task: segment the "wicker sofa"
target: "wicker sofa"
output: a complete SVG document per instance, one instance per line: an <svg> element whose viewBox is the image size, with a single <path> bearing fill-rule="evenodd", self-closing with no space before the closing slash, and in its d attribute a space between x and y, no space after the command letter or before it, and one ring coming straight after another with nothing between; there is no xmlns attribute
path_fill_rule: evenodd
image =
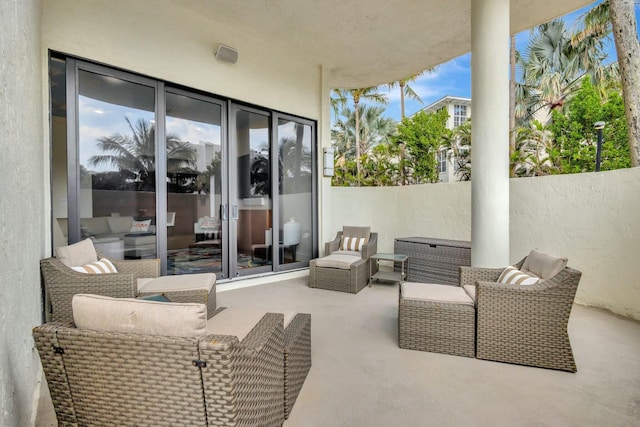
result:
<svg viewBox="0 0 640 427"><path fill-rule="evenodd" d="M476 338L476 358L575 372L577 369L573 355L567 328L575 294L581 277L581 272L565 266L558 274L528 286L513 284L496 283L503 269L475 268L462 266L460 270L461 285L475 296L477 321ZM526 257L514 266L522 269Z"/></svg>
<svg viewBox="0 0 640 427"><path fill-rule="evenodd" d="M310 280L310 287L344 292L357 293L368 284L370 274L375 274L370 271L370 257L377 253L377 242L378 234L374 232L369 233L369 227L352 227L344 226L343 231L339 231L333 241L325 243L325 257L311 260L309 268ZM360 251L340 251L343 236L364 235L368 235L368 241L362 247ZM330 260L331 254L336 260Z"/></svg>
<svg viewBox="0 0 640 427"><path fill-rule="evenodd" d="M178 336L174 334L132 333L88 329L60 323L50 323L34 328L33 334L43 366L59 425L170 425L281 426L284 420L284 344L283 315L274 313L265 314L242 340L235 336L215 334L201 326L206 320L206 308L200 304L185 304L196 307L198 327L196 333ZM169 304L144 301L174 309L182 304ZM178 326L185 327L172 316L167 316Z"/></svg>

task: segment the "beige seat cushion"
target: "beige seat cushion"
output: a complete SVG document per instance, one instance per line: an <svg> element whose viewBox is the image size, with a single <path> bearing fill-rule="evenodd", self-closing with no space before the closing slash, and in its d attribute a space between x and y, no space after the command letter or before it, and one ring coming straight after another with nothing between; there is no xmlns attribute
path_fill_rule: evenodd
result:
<svg viewBox="0 0 640 427"><path fill-rule="evenodd" d="M540 251L533 249L526 258L521 268L522 271L529 272L542 279L545 280L555 276L566 267L568 260L566 257L559 257Z"/></svg>
<svg viewBox="0 0 640 427"><path fill-rule="evenodd" d="M476 297L476 286L474 285L463 285L463 288L468 295L475 301Z"/></svg>
<svg viewBox="0 0 640 427"><path fill-rule="evenodd" d="M291 321L297 313L294 311L270 311L260 308L248 306L244 307L231 307L223 310L207 321L207 334L226 335L236 336L241 341L244 339L266 313L271 312L281 312L284 316L284 328L286 329Z"/></svg>
<svg viewBox="0 0 640 427"><path fill-rule="evenodd" d="M333 253L329 255L321 258L316 259L316 266L319 267L332 268L343 269L348 270L352 264L362 259L361 256L342 253Z"/></svg>
<svg viewBox="0 0 640 427"><path fill-rule="evenodd" d="M138 292L149 293L156 293L205 289L210 292L216 282L216 275L213 273L201 273L197 274L177 275L159 277L148 280L137 280Z"/></svg>
<svg viewBox="0 0 640 427"><path fill-rule="evenodd" d="M205 304L191 303L170 303L136 299L114 298L103 296L84 294L75 294L72 300L72 307L74 322L78 328L94 330L96 331L182 337L201 337L206 334L207 308Z"/></svg>
<svg viewBox="0 0 640 427"><path fill-rule="evenodd" d="M57 259L65 265L69 267L81 266L98 261L96 250L91 239L88 238L68 246L59 247L55 248L55 255Z"/></svg>
<svg viewBox="0 0 640 427"><path fill-rule="evenodd" d="M428 301L455 304L474 305L474 302L462 287L446 285L411 282L405 282L401 284L402 288L402 298L408 299Z"/></svg>

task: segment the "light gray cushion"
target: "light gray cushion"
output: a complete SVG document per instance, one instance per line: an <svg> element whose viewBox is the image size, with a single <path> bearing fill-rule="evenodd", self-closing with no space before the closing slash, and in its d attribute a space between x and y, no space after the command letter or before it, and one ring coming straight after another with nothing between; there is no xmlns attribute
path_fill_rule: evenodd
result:
<svg viewBox="0 0 640 427"><path fill-rule="evenodd" d="M241 342L262 318L267 312L281 312L284 316L284 328L286 329L291 321L297 313L294 311L268 311L262 308L247 306L241 307L231 307L223 310L207 321L207 334L226 335L236 336Z"/></svg>
<svg viewBox="0 0 640 427"><path fill-rule="evenodd" d="M470 305L474 305L474 302L462 287L446 285L414 282L405 282L400 285L403 299L409 299L444 303Z"/></svg>
<svg viewBox="0 0 640 427"><path fill-rule="evenodd" d="M321 258L316 259L316 266L319 267L332 268L343 269L348 270L352 264L362 259L361 256L352 255L343 253L339 254L337 253L333 253L329 255Z"/></svg>
<svg viewBox="0 0 640 427"><path fill-rule="evenodd" d="M199 273L197 274L174 275L168 276L163 276L143 281L139 278L137 282L138 288L138 292L147 293L155 293L196 290L200 289L205 290L209 293L212 289L216 282L216 275L213 273Z"/></svg>
<svg viewBox="0 0 640 427"><path fill-rule="evenodd" d="M559 257L540 251L533 249L526 258L521 268L522 271L532 273L544 280L555 276L566 267L568 260L566 257Z"/></svg>
<svg viewBox="0 0 640 427"><path fill-rule="evenodd" d="M55 248L55 255L57 259L65 265L69 267L81 266L98 261L96 250L91 239L88 238L71 245Z"/></svg>
<svg viewBox="0 0 640 427"><path fill-rule="evenodd" d="M201 337L206 335L207 309L206 304L190 303L169 303L137 299L121 298L113 298L104 296L84 294L75 294L72 300L72 306L74 322L78 328L107 332L128 333L151 335L185 337Z"/></svg>
<svg viewBox="0 0 640 427"><path fill-rule="evenodd" d="M354 237L364 237L368 241L370 234L370 227L358 226L343 226L343 236Z"/></svg>

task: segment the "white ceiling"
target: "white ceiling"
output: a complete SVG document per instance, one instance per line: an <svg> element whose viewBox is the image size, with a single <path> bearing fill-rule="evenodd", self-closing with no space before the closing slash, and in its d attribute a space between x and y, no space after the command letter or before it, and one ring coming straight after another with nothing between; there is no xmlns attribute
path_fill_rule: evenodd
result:
<svg viewBox="0 0 640 427"><path fill-rule="evenodd" d="M331 71L329 84L333 87L353 88L380 84L400 79L441 63L470 51L470 22L471 0L171 0L176 4L215 21L230 24L265 41L274 43L292 52L296 52L304 59L322 65ZM591 3L589 0L511 0L511 32L515 33L532 27Z"/></svg>

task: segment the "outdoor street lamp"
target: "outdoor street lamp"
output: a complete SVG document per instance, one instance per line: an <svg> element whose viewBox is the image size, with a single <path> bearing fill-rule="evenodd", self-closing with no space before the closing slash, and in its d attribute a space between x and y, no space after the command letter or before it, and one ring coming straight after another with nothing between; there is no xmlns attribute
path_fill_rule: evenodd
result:
<svg viewBox="0 0 640 427"><path fill-rule="evenodd" d="M400 150L400 164L401 170L400 168L401 178L401 185L406 185L405 178L404 160L405 154L405 145L404 141L400 141L396 142L398 143Z"/></svg>
<svg viewBox="0 0 640 427"><path fill-rule="evenodd" d="M596 157L596 164L595 171L598 172L600 171L601 159L602 144L603 136L603 130L605 126L605 121L599 121L594 123L594 127L598 132L597 148Z"/></svg>

